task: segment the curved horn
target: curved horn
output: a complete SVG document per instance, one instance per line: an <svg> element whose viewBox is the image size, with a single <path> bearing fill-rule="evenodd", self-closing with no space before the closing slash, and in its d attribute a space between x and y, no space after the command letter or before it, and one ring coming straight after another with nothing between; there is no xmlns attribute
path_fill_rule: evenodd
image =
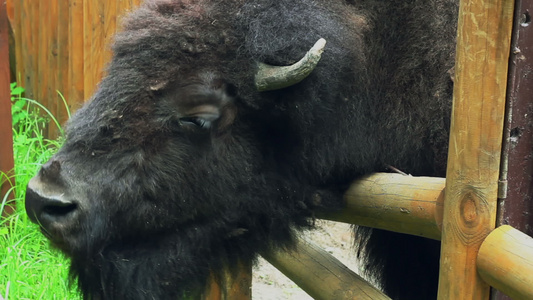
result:
<svg viewBox="0 0 533 300"><path fill-rule="evenodd" d="M326 39L320 38L315 44L306 54L301 60L290 66L275 66L269 65L259 62L257 72L255 76L255 84L258 91L264 91L275 90L285 88L298 83L308 76L314 69L317 65L320 59L326 43Z"/></svg>

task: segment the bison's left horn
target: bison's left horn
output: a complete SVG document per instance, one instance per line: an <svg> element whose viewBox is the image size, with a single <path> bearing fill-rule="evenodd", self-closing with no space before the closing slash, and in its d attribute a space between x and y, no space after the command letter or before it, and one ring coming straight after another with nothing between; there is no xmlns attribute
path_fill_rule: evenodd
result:
<svg viewBox="0 0 533 300"><path fill-rule="evenodd" d="M258 70L255 77L255 84L258 91L264 91L275 90L285 88L298 83L308 76L316 67L320 59L326 43L326 39L320 38L315 44L306 54L301 60L289 66L273 66L262 63L258 63Z"/></svg>

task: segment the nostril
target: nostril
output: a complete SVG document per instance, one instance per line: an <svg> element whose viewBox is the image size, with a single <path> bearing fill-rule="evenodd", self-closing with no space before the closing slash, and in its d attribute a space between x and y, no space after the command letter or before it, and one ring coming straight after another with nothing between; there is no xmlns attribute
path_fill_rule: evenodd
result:
<svg viewBox="0 0 533 300"><path fill-rule="evenodd" d="M58 201L58 202L50 204L46 204L43 208L43 213L49 215L58 217L66 215L76 210L78 205L72 202L64 202Z"/></svg>
<svg viewBox="0 0 533 300"><path fill-rule="evenodd" d="M28 186L26 193L25 205L27 214L32 222L42 224L61 220L61 218L70 215L78 209L78 204L75 202L66 200L62 198L62 195L58 196L43 196L29 187Z"/></svg>

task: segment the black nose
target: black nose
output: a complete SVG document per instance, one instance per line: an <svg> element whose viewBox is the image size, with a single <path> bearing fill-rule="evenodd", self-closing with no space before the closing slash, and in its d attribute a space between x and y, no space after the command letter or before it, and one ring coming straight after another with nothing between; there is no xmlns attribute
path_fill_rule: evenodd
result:
<svg viewBox="0 0 533 300"><path fill-rule="evenodd" d="M60 197L56 198L43 197L39 193L35 191L28 185L26 192L25 205L26 211L31 221L42 225L46 225L55 221L61 221L61 219L71 214L77 210L77 205L75 202L61 199Z"/></svg>
<svg viewBox="0 0 533 300"><path fill-rule="evenodd" d="M65 217L71 214L77 210L77 203L66 198L66 188L62 181L60 176L61 166L60 162L56 160L51 160L43 166L37 175L30 180L26 192L25 207L28 215L31 221L45 226L53 222L60 221Z"/></svg>

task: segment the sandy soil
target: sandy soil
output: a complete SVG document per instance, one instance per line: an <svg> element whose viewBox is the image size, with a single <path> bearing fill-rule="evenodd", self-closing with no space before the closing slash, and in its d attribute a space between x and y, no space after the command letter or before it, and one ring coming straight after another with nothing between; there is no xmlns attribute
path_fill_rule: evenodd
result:
<svg viewBox="0 0 533 300"><path fill-rule="evenodd" d="M258 265L253 271L252 295L254 300L308 300L313 299L283 274L263 259L261 259ZM318 228L304 233L306 237L330 253L352 270L357 270L357 266L353 249L352 231L349 224L318 220Z"/></svg>

